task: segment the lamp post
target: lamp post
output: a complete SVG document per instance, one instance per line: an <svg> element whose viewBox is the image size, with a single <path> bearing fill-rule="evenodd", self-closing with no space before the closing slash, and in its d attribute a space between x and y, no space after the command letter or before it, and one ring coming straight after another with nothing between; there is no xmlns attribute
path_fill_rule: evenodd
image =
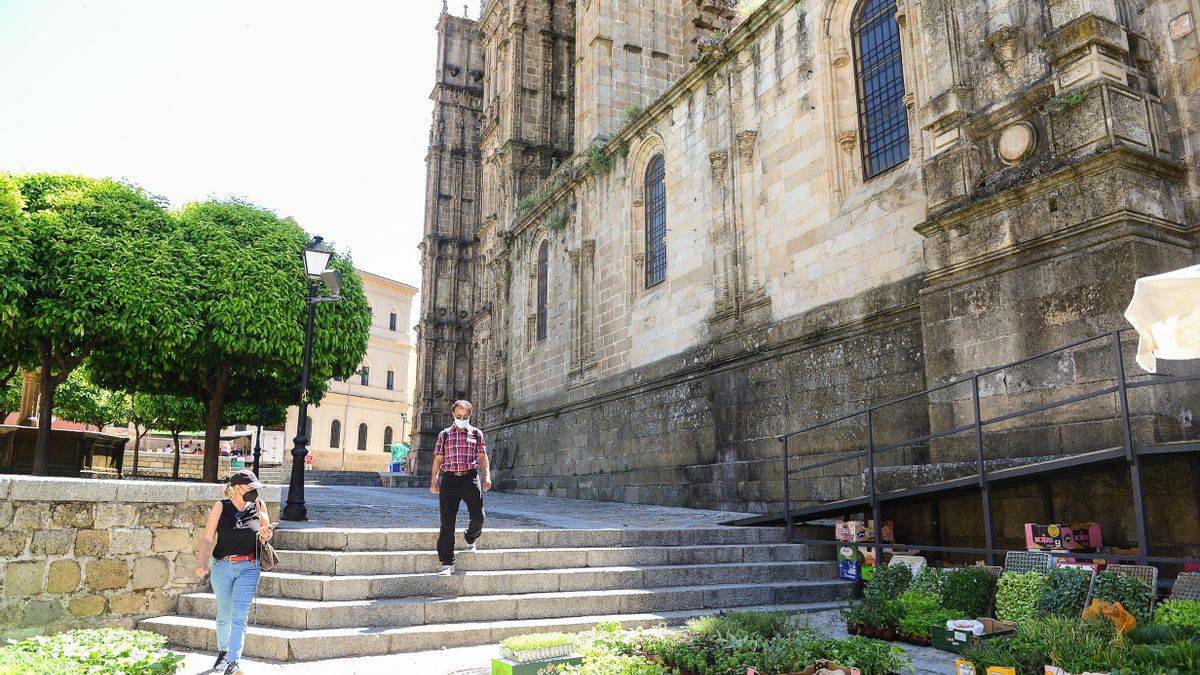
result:
<svg viewBox="0 0 1200 675"><path fill-rule="evenodd" d="M281 514L282 519L296 521L307 521L307 510L304 499L304 483L305 461L308 451L307 396L311 366L315 310L317 303L325 301L335 301L340 299L341 275L338 270L327 269L332 253L324 243L322 237L316 236L304 251L303 256L308 289L307 300L307 316L301 380L301 396L298 413L298 427L292 451L292 463L287 502ZM320 298L318 283L323 284L333 292L332 297Z"/></svg>
<svg viewBox="0 0 1200 675"><path fill-rule="evenodd" d="M400 436L400 442L407 442L405 440L406 436L405 435L407 420L407 412L401 412L400 415L402 422L402 428Z"/></svg>
<svg viewBox="0 0 1200 675"><path fill-rule="evenodd" d="M261 442L262 420L263 414L261 404L256 409L257 415L256 436L255 445L253 452L253 473L257 476L260 470L261 449Z"/></svg>

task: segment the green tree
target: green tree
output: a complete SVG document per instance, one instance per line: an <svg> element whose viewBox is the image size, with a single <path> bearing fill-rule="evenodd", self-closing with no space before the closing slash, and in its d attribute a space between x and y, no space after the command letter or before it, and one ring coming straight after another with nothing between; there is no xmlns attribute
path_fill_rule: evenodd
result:
<svg viewBox="0 0 1200 675"><path fill-rule="evenodd" d="M16 334L16 321L23 308L27 279L29 275L32 244L30 240L30 227L24 201L17 182L8 174L0 173L0 391L5 396L12 394L9 388L15 385L18 389L18 401L8 412L19 409L20 368L34 363L37 357L29 341L18 340Z"/></svg>
<svg viewBox="0 0 1200 675"><path fill-rule="evenodd" d="M60 419L96 427L99 432L108 426L123 423L128 423L132 414L129 395L123 392L112 391L95 385L90 379L85 367L76 369L60 384L56 393L54 412Z"/></svg>
<svg viewBox="0 0 1200 675"><path fill-rule="evenodd" d="M22 378L15 376L10 376L4 381L0 381L0 424L11 414L19 410L23 387Z"/></svg>
<svg viewBox="0 0 1200 675"><path fill-rule="evenodd" d="M179 237L190 251L178 274L187 277L186 323L189 334L185 343L160 356L166 367L160 371L146 369L147 362L124 351L111 355L105 370L113 380L109 385L192 397L204 407L205 419L204 481L217 480L219 432L226 420L225 407L235 403L263 404L273 407L298 400L307 305L306 281L301 253L310 238L299 226L266 210L237 200L189 204L178 214ZM316 403L324 395L328 380L336 374L347 377L357 369L366 351L371 315L361 284L348 257L336 254L330 263L344 274L341 302L322 303L317 312L309 400Z"/></svg>
<svg viewBox="0 0 1200 675"><path fill-rule="evenodd" d="M170 433L173 443L174 460L173 465L173 478L179 478L181 441L180 433L204 429L204 410L202 405L194 398L161 394L148 394L139 392L134 399L135 416L149 429L158 429ZM135 475L137 470L135 463Z"/></svg>
<svg viewBox="0 0 1200 675"><path fill-rule="evenodd" d="M74 176L39 174L17 178L25 206L29 245L23 266L17 265L16 311L8 325L8 336L22 354L35 353L40 379L39 429L32 474L45 476L49 471L50 425L58 388L85 359L98 351L137 351L144 362L152 354L168 354L184 333L185 290L173 270L170 218L159 202L139 188L106 179L97 180Z"/></svg>

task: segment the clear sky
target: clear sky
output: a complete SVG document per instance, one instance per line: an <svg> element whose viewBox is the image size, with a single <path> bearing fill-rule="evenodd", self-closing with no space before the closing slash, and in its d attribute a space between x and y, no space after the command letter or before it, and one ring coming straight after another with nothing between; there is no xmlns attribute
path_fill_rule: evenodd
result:
<svg viewBox="0 0 1200 675"><path fill-rule="evenodd" d="M425 170L436 47L435 27L442 0L0 0L0 169L12 172L56 171L127 179L169 199L174 206L215 196L236 195L296 220L307 230L351 250L357 267L416 286L420 280L418 245L422 230ZM464 1L450 2L450 12L462 16ZM470 17L477 18L479 0L469 0Z"/></svg>

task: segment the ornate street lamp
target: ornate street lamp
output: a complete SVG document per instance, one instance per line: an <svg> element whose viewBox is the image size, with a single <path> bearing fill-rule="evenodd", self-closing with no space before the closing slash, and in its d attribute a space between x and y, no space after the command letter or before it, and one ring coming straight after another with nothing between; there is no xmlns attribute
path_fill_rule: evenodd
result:
<svg viewBox="0 0 1200 675"><path fill-rule="evenodd" d="M305 272L308 280L307 317L301 382L302 388L298 414L298 427L292 451L292 464L287 501L281 516L285 520L302 521L307 520L307 510L304 499L304 481L305 461L308 451L307 395L311 365L315 310L317 303L340 300L341 274L339 270L327 268L332 254L320 236L315 236L303 253ZM333 293L330 297L319 297L319 284L323 285Z"/></svg>

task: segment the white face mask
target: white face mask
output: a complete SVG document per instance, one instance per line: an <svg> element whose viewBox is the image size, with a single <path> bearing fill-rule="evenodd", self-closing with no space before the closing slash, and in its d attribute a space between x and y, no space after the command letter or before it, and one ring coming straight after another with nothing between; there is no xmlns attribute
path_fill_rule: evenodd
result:
<svg viewBox="0 0 1200 675"><path fill-rule="evenodd" d="M457 418L453 421L458 428L463 429L467 428L469 425L469 419L457 419Z"/></svg>

